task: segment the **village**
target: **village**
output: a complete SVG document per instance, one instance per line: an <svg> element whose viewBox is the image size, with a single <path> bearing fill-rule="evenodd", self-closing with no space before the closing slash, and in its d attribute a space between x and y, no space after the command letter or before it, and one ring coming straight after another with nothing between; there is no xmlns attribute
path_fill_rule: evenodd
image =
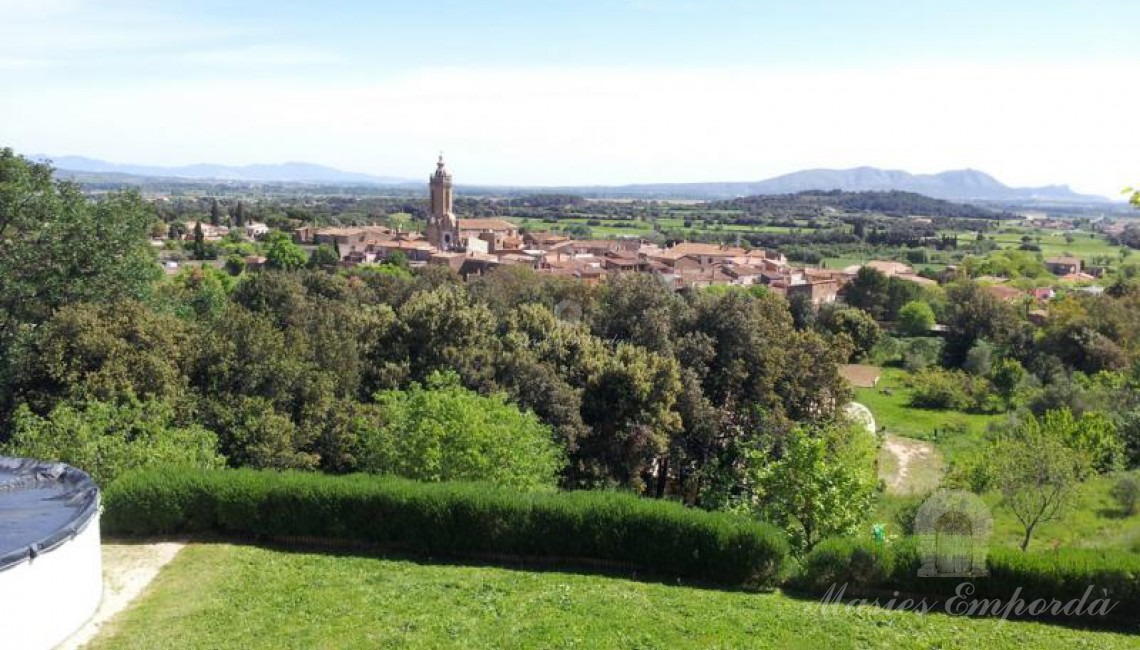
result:
<svg viewBox="0 0 1140 650"><path fill-rule="evenodd" d="M899 261L875 260L834 269L792 265L784 254L775 250L686 241L665 247L638 237L603 239L576 239L558 232L520 232L519 226L503 218L461 218L454 213L453 179L441 156L434 174L429 177L430 214L426 233L377 225L349 227L304 226L292 233L297 244L330 246L337 254L341 268L384 263L398 253L411 267L446 266L466 280L486 274L501 266L527 266L539 273L574 279L596 285L615 273L644 273L657 275L663 283L675 289L721 286L751 287L760 285L789 299L809 300L816 307L836 302L843 287L865 266L891 277L929 287L955 279L960 269L949 265L937 278L921 275L910 265ZM1052 287L1024 291L1008 284L1006 277L979 277L987 291L1002 301L1044 303L1056 295ZM1044 260L1059 282L1078 283L1094 281L1097 276L1085 272L1080 257L1062 256ZM263 223L245 225L247 238L261 238L268 230ZM247 260L247 266L255 268L265 263L265 258L255 256ZM210 231L207 238L219 238L223 233Z"/></svg>

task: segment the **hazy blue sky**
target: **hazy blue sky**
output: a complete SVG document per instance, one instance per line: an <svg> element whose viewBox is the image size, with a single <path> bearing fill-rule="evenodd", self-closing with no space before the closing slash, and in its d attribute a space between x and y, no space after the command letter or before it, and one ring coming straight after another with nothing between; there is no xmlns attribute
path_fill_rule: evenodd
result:
<svg viewBox="0 0 1140 650"><path fill-rule="evenodd" d="M0 0L0 143L25 152L86 155L121 162L161 164L309 161L383 175L424 176L442 148L460 182L547 184L758 179L807 167L845 167L865 164L923 172L974 166L1018 186L1068 182L1080 190L1114 195L1123 184L1140 181L1140 87L1134 81L1140 56L1140 1L987 1L778 2L734 0L527 0L383 2Z"/></svg>

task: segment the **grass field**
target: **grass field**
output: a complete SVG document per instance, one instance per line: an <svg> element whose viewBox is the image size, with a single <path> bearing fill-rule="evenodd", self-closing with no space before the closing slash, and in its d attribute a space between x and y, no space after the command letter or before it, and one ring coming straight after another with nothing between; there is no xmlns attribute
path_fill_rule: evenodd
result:
<svg viewBox="0 0 1140 650"><path fill-rule="evenodd" d="M1034 534L1030 550L1044 550L1055 546L1077 548L1120 548L1140 553L1140 514L1124 518L1109 493L1116 480L1114 476L1100 476L1089 480L1082 486L1077 502L1058 520L1042 524ZM993 507L994 527L991 544L1012 547L1020 543L1024 530L1009 512L998 506L999 498L991 493L983 498Z"/></svg>
<svg viewBox="0 0 1140 650"><path fill-rule="evenodd" d="M1123 517L1108 493L1116 479L1110 476L1092 478L1082 486L1078 499L1059 519L1042 524L1035 530L1029 550L1042 551L1054 548L1115 548L1140 553L1140 515ZM992 547L1017 548L1022 540L1024 530L1010 511L1000 505L1000 496L991 492L982 498L990 506L994 525L988 544ZM896 520L896 514L908 500L897 495L883 494L870 515L866 527L868 537L872 523L887 523L889 535L903 534Z"/></svg>
<svg viewBox="0 0 1140 650"><path fill-rule="evenodd" d="M938 485L939 460L953 461L974 454L984 446L987 426L1004 416L928 410L908 407L909 391L902 385L906 372L896 368L884 368L877 387L856 389L856 400L870 409L879 427L886 427L887 434L933 442L943 458L911 463L908 482L926 489ZM1056 546L1075 547L1121 548L1140 552L1140 514L1125 519L1119 515L1109 493L1116 480L1114 476L1098 476L1083 484L1078 501L1057 520L1041 524L1034 536L1033 547L1039 549ZM1020 543L1024 531L1011 512L1000 505L999 495L989 494L984 497L991 508L995 522L991 545L1014 547ZM896 512L905 501L896 490L887 490L870 516L870 523L893 523ZM880 454L880 476L889 482L898 470L897 463L884 449ZM948 433L947 426L961 430ZM910 491L920 494L926 490ZM885 396L883 389L892 393Z"/></svg>
<svg viewBox="0 0 1140 650"><path fill-rule="evenodd" d="M949 462L972 452L984 438L985 431L990 423L1002 419L1001 415L920 409L909 406L910 390L904 386L905 369L885 367L876 388L861 388L855 390L855 400L870 409L880 429L885 427L887 433L934 442Z"/></svg>
<svg viewBox="0 0 1140 650"><path fill-rule="evenodd" d="M1048 648L1136 648L1137 638L1120 633L1080 631L1039 623L963 619L940 614L893 613L872 607L826 606L777 594L715 591L597 576L292 552L219 544L192 544L167 566L139 601L114 621L90 647L99 650L139 650L240 648L244 650L289 648L318 649L381 648L814 648Z"/></svg>
<svg viewBox="0 0 1140 650"><path fill-rule="evenodd" d="M1116 260L1120 247L1112 245L1101 235L1093 233L1074 233L1072 243L1067 242L1063 233L1051 230L1029 229L1021 229L1015 233L997 233L993 235L995 241L1006 247L1016 247L1021 245L1021 239L1025 234L1041 240L1036 242L1041 248L1041 253L1046 257L1054 257L1070 253L1087 261L1093 256L1107 256Z"/></svg>

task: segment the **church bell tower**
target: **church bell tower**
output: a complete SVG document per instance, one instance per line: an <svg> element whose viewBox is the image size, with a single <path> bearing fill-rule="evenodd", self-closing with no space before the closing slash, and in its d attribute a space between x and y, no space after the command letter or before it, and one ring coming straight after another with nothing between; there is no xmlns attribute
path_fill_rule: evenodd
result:
<svg viewBox="0 0 1140 650"><path fill-rule="evenodd" d="M430 214L428 220L427 234L429 242L438 249L442 251L454 250L460 247L458 220L455 216L453 210L453 196L452 175L446 170L442 155L440 154L435 173L429 177L430 199Z"/></svg>

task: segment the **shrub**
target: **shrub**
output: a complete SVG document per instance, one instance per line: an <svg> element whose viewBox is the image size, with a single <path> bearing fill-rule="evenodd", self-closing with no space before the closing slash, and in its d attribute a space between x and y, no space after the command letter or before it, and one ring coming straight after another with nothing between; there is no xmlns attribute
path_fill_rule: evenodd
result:
<svg viewBox="0 0 1140 650"><path fill-rule="evenodd" d="M910 372L916 372L936 363L942 353L942 339L927 337L918 337L907 341L903 355L903 367Z"/></svg>
<svg viewBox="0 0 1140 650"><path fill-rule="evenodd" d="M11 440L0 448L0 455L22 456L68 463L89 473L98 485L105 486L126 470L171 463L213 468L224 466L225 458L218 454L218 441L215 434L196 425L183 428L173 425L174 411L170 405L161 401L136 401L119 404L98 401L80 402L60 402L45 418L34 414L25 406L18 407L13 418L14 430Z"/></svg>
<svg viewBox="0 0 1140 650"><path fill-rule="evenodd" d="M481 481L524 488L555 485L558 473L565 464L565 459L553 439L553 432L532 413L521 411L501 393L484 396L461 387L456 373L433 373L426 388L414 383L405 391L385 391L377 394L377 401L385 417L384 427L361 435L360 469L371 472L393 474L417 480L438 481L456 480Z"/></svg>
<svg viewBox="0 0 1140 650"><path fill-rule="evenodd" d="M859 540L848 538L831 538L818 544L805 558L797 574L788 584L794 588L810 592L824 593L833 585L863 585L870 586L884 584L889 580L893 556L884 544L870 540Z"/></svg>
<svg viewBox="0 0 1140 650"><path fill-rule="evenodd" d="M525 492L478 483L419 483L399 478L364 475L334 476L288 471L170 469L134 472L121 477L105 491L104 531L113 534L170 534L200 533L271 539L297 537L333 539L446 556L506 556L555 562L592 563L711 583L757 587L774 587L789 549L784 536L772 526L729 515L690 509L677 504L610 492Z"/></svg>
<svg viewBox="0 0 1140 650"><path fill-rule="evenodd" d="M1106 598L1116 605L1104 621L1114 624L1140 622L1140 555L1121 550L1066 549L1044 553L1028 553L1006 548L991 549L987 561L989 576L953 579L918 578L921 556L915 538L907 537L883 546L868 540L830 539L820 543L802 562L799 573L789 582L790 588L823 595L830 588L846 585L845 596L873 598L902 591L912 598L925 598L938 609L946 609L945 600L955 596L959 585L967 580L975 587L971 599L1000 599L1003 605L1016 594L1027 604L1037 599L1066 603L1080 600L1091 586L1092 590L1086 599L1086 608L1095 599ZM1081 623L1098 623L1096 619L1083 616L1078 619ZM1043 616L1064 618L1066 614L1046 612Z"/></svg>
<svg viewBox="0 0 1140 650"><path fill-rule="evenodd" d="M973 406L973 399L968 389L967 383L968 379L965 373L934 368L917 372L911 380L913 389L910 401L911 406L922 408L958 410L964 410Z"/></svg>
<svg viewBox="0 0 1140 650"><path fill-rule="evenodd" d="M900 332L907 336L921 336L927 333L935 325L935 316L930 305L923 301L917 300L906 303L898 312L898 325Z"/></svg>
<svg viewBox="0 0 1140 650"><path fill-rule="evenodd" d="M1138 501L1140 501L1140 480L1131 476L1126 476L1119 479L1112 488L1110 494L1120 507L1122 512L1126 516L1130 516L1136 513Z"/></svg>

